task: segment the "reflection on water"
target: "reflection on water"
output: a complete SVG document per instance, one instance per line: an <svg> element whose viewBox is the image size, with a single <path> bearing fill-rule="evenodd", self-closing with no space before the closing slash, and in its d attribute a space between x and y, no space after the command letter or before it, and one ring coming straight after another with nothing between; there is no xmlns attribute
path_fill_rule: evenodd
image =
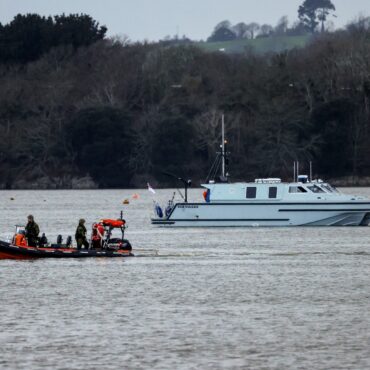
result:
<svg viewBox="0 0 370 370"><path fill-rule="evenodd" d="M186 369L304 368L361 369L370 368L370 321L368 311L370 304L370 228L344 228L160 229L151 227L149 221L153 197L146 191L6 191L0 192L1 215L0 232L2 238L12 233L15 224L24 222L30 212L52 241L58 234L73 235L79 218L84 217L89 224L103 217L117 217L122 208L129 226L127 235L140 257L124 260L80 260L0 261L0 349L0 368L25 369L115 369L123 368ZM173 191L158 191L157 197L162 205ZM190 197L201 200L201 190L191 190ZM370 189L354 189L356 193L370 196ZM141 196L137 201L130 197L136 192ZM124 198L130 199L130 205L121 205Z"/></svg>

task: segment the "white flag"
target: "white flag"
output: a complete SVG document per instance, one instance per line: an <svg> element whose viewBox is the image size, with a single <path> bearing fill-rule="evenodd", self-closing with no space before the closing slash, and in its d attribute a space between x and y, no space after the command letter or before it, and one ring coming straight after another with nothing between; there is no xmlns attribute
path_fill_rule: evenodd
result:
<svg viewBox="0 0 370 370"><path fill-rule="evenodd" d="M151 193L156 194L155 190L151 187L149 183L147 183L148 189Z"/></svg>

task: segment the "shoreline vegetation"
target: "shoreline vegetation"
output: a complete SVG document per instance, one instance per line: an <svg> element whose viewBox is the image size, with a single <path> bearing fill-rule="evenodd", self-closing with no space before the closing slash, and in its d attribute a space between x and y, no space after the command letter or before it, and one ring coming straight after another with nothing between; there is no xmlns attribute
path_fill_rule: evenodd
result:
<svg viewBox="0 0 370 370"><path fill-rule="evenodd" d="M100 189L99 184L95 183L91 177L85 177L83 178L57 179L43 178L36 182L26 182L22 181L18 183L13 184L12 188L7 188L4 183L0 183L0 191L3 190L91 190ZM337 187L370 187L370 177L345 177L341 178L322 179ZM161 186L160 184L156 184L156 189L171 189L171 186ZM128 187L122 189L145 189L145 187ZM195 184L194 188L200 188L201 181L193 183ZM254 182L253 178L248 180L241 180L239 181ZM292 179L284 180L282 181L293 181ZM114 188L102 188L103 189L116 189Z"/></svg>
<svg viewBox="0 0 370 370"><path fill-rule="evenodd" d="M209 43L175 37L157 42L132 42L125 38L106 38L106 28L87 15L64 15L46 18L35 14L17 15L9 24L0 26L0 189L54 189L143 188L149 182L156 187L172 187L177 185L162 173L172 173L184 178L192 178L195 185L207 176L220 142L221 115L225 115L230 164L229 168L231 179L291 178L293 161L300 161L302 173L308 172L308 162L313 161L315 176L341 186L370 186L370 18L358 19L343 29L329 32L323 28L308 35L301 23L289 28L283 19L276 28L264 26L265 34L255 35L256 24L249 25L250 40L237 39L237 31L245 30L241 25L230 26L227 22L216 28ZM215 43L216 35L233 39ZM278 49L273 40L280 40Z"/></svg>

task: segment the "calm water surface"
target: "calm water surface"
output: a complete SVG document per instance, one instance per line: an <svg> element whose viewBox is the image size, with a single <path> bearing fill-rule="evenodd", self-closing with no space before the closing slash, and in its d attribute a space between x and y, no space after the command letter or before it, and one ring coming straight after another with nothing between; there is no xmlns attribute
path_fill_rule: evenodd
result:
<svg viewBox="0 0 370 370"><path fill-rule="evenodd" d="M0 261L0 369L7 369L308 369L370 369L370 228L343 228L157 229L150 226L149 221L153 198L146 190L138 191L140 200L131 199L135 191L0 191L1 216L0 221L0 237L5 238L11 235L15 224L24 222L30 212L52 241L58 234L73 235L78 219L83 216L89 224L103 217L117 217L122 208L129 226L127 236L137 250L138 258L126 259L7 261ZM173 193L169 191L158 191L157 197L162 203ZM347 189L344 191L370 196L370 189ZM200 199L202 190L191 190L191 200ZM130 198L130 206L121 205L124 198Z"/></svg>

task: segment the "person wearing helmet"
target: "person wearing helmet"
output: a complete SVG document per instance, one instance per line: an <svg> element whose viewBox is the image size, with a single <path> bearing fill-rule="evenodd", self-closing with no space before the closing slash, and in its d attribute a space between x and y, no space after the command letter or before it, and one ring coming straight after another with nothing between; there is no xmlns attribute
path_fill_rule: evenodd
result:
<svg viewBox="0 0 370 370"><path fill-rule="evenodd" d="M27 239L28 243L29 246L36 247L38 244L38 237L40 230L38 225L34 220L34 219L33 215L29 215L27 219L28 219L28 222L25 228L26 233L25 235Z"/></svg>
<svg viewBox="0 0 370 370"><path fill-rule="evenodd" d="M86 235L87 231L85 225L85 221L84 219L80 219L76 230L75 237L77 244L77 248L79 251L82 247L82 244L86 250L87 249L89 248L89 244L86 238Z"/></svg>

